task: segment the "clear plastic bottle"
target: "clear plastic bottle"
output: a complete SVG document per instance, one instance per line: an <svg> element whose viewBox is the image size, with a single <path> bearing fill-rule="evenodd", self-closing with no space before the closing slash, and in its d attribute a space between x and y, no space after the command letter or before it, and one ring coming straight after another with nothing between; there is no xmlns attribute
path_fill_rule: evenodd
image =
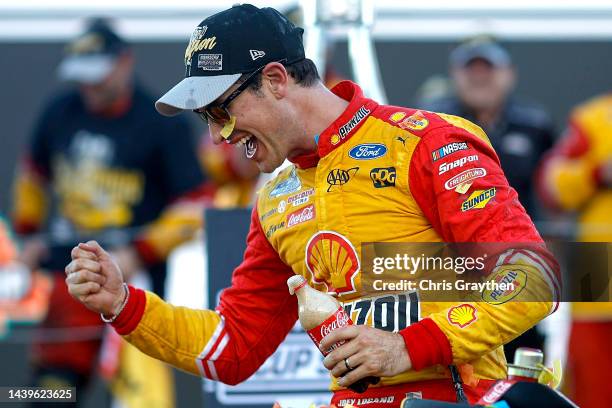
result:
<svg viewBox="0 0 612 408"><path fill-rule="evenodd" d="M316 345L319 347L321 341L326 335L335 330L342 327L352 325L353 323L340 304L335 298L325 293L320 292L307 285L305 278L299 275L295 275L288 279L287 283L289 288L289 292L296 295L298 299L298 309L299 319L302 326ZM371 376L362 379L350 385L348 388L358 393L364 393L370 384L377 384L381 378ZM336 348L344 344L344 341L335 344L329 349L321 353L327 355Z"/></svg>

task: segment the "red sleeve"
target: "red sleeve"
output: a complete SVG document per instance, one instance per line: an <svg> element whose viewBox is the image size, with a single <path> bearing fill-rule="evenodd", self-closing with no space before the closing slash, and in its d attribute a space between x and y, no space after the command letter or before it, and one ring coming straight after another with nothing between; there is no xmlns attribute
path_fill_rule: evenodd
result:
<svg viewBox="0 0 612 408"><path fill-rule="evenodd" d="M214 336L204 350L209 349L208 355L219 355L214 364L219 379L225 383L235 384L245 380L255 372L276 349L290 331L297 320L297 298L289 294L285 281L294 274L290 267L283 263L264 235L255 206L252 213L250 229L247 240L247 247L242 264L236 268L233 274L231 287L223 291L217 311L221 314L224 322L215 341Z"/></svg>
<svg viewBox="0 0 612 408"><path fill-rule="evenodd" d="M463 129L454 126L437 130L436 134L426 134L415 148L409 171L409 183L412 194L427 218L445 242L538 242L542 241L531 220L520 203L518 195L514 189L509 186L496 153L485 141ZM467 143L468 149L460 150L434 161L432 153L444 146L454 142ZM471 185L465 193L458 192L456 183L462 179L460 175L471 178ZM489 192L481 196L479 192ZM479 202L478 206L474 207L475 202Z"/></svg>
<svg viewBox="0 0 612 408"><path fill-rule="evenodd" d="M549 254L539 246L542 241L531 220L520 203L516 191L509 186L494 150L482 139L459 127L449 126L424 135L416 147L409 167L409 182L411 193L428 220L445 242L536 243L527 245L549 260ZM419 369L436 364L450 364L452 360L451 346L445 334L433 320L427 318L401 331L415 369ZM440 158L439 149L453 143L461 143L462 148ZM504 249L505 245L499 245L500 252ZM489 257L490 261L496 261L495 257Z"/></svg>
<svg viewBox="0 0 612 408"><path fill-rule="evenodd" d="M256 209L254 208L243 261L233 272L231 287L223 291L216 311L220 317L210 318L211 310L203 314L193 310L187 311L177 309L164 314L165 309L159 306L164 302L158 300L157 311L150 309L158 316L142 316L148 312L147 300L143 291L131 288L128 303L113 325L121 335L131 334L143 320L149 319L149 329L166 316L174 316L174 320L168 318L163 323L175 325L166 333L155 336L160 357L169 349L176 348L175 353L186 351L167 339L188 335L202 337L204 345L188 352L194 352L201 374L209 378L233 385L244 381L254 373L277 348L297 321L297 298L289 294L286 281L294 272L283 263L263 234ZM184 327L199 327L210 332L184 331ZM140 341L147 338L140 333ZM148 354L155 355L151 350ZM147 346L140 346L146 350Z"/></svg>

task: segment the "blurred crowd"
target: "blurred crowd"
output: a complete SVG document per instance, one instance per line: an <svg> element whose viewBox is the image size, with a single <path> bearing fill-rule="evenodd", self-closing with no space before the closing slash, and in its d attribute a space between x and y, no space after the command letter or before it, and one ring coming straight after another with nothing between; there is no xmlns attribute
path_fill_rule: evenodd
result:
<svg viewBox="0 0 612 408"><path fill-rule="evenodd" d="M185 118L164 119L154 111L154 99L134 75L134 56L130 45L116 34L107 20L92 20L85 32L68 45L57 75L74 86L50 97L35 126L15 176L12 211L0 220L0 340L12 320L37 322L41 333L33 339L30 359L33 369L32 386L74 385L82 393L97 374L106 379L113 394L125 407L174 405L172 374L163 364L142 355L110 331L106 331L100 318L73 300L66 291L63 271L74 243L94 238L112 248L116 260L130 281L164 295L168 255L177 247L198 237L205 225L203 209L247 207L252 204L259 175L257 169L236 146L213 144L202 126L199 135ZM430 79L415 97L414 107L465 117L484 129L497 153L510 184L516 189L523 205L534 221L571 220L575 228L562 231L562 238L588 242L612 242L612 95L596 96L573 109L562 132L557 130L544 107L533 101L519 99L513 94L518 78L509 52L492 38L478 36L459 44L449 55L448 77ZM572 323L567 336L565 390L581 407L597 406L607 369L612 367L611 353L601 353L594 365L592 349L606 350L612 336L612 304L608 303L573 304L566 320ZM506 347L509 361L518 346L545 348L545 330L535 327ZM328 86L340 80L331 67L326 75Z"/></svg>

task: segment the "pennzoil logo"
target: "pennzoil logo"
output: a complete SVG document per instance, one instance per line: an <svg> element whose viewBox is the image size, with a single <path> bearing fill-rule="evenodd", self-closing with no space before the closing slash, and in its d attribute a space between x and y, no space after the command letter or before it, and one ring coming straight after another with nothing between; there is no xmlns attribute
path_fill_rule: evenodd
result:
<svg viewBox="0 0 612 408"><path fill-rule="evenodd" d="M527 283L527 274L521 270L513 270L503 269L493 273L488 280L494 282L497 284L493 290L484 290L481 297L488 303L496 305L502 304L507 302L519 295L525 287ZM505 291L501 289L502 284L508 287Z"/></svg>
<svg viewBox="0 0 612 408"><path fill-rule="evenodd" d="M305 251L305 261L307 269L311 273L314 285L330 293L343 294L355 293L355 280L360 270L360 262L359 257L352 243L345 236L333 231L319 231L312 236L308 242Z"/></svg>
<svg viewBox="0 0 612 408"><path fill-rule="evenodd" d="M391 187L395 186L396 178L396 171L395 167L389 167L387 168L375 168L371 170L370 174L374 187L377 188Z"/></svg>
<svg viewBox="0 0 612 408"><path fill-rule="evenodd" d="M447 318L450 323L459 327L464 328L468 326L477 320L477 313L475 307L469 304L463 304L458 306L453 307L449 310L447 314Z"/></svg>
<svg viewBox="0 0 612 408"><path fill-rule="evenodd" d="M476 190L469 196L467 200L462 203L461 210L466 211L473 209L481 209L485 207L488 203L496 194L496 189L497 188L493 187L486 190Z"/></svg>
<svg viewBox="0 0 612 408"><path fill-rule="evenodd" d="M347 170L341 169L332 169L328 174L327 178L327 182L329 186L326 192L330 192L333 186L338 186L343 185L349 182L351 178L355 175L359 168L360 167L354 167Z"/></svg>
<svg viewBox="0 0 612 408"><path fill-rule="evenodd" d="M354 115L353 117L339 128L338 133L341 139L344 139L363 119L367 117L370 112L370 110L363 105Z"/></svg>
<svg viewBox="0 0 612 408"><path fill-rule="evenodd" d="M212 50L216 45L216 36L208 37L205 38L204 36L207 30L207 26L203 26L201 27L197 27L192 34L190 41L185 51L185 65L191 67L191 59L194 53L204 50Z"/></svg>
<svg viewBox="0 0 612 408"><path fill-rule="evenodd" d="M429 125L429 121L423 116L422 112L418 111L398 124L399 127L405 130L407 129L412 130L420 130L424 129Z"/></svg>

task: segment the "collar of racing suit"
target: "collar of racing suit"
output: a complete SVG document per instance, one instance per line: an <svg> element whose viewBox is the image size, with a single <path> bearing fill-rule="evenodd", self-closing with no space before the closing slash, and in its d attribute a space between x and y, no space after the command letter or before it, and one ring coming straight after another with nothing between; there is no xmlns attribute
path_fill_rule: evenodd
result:
<svg viewBox="0 0 612 408"><path fill-rule="evenodd" d="M375 101L364 97L362 90L358 85L350 81L342 81L332 88L331 92L349 102L344 112L319 135L317 141L317 150L313 152L292 158L291 162L295 164L298 168L308 168L316 166L320 158L323 157L346 142L365 122L366 118L371 114L378 105Z"/></svg>

